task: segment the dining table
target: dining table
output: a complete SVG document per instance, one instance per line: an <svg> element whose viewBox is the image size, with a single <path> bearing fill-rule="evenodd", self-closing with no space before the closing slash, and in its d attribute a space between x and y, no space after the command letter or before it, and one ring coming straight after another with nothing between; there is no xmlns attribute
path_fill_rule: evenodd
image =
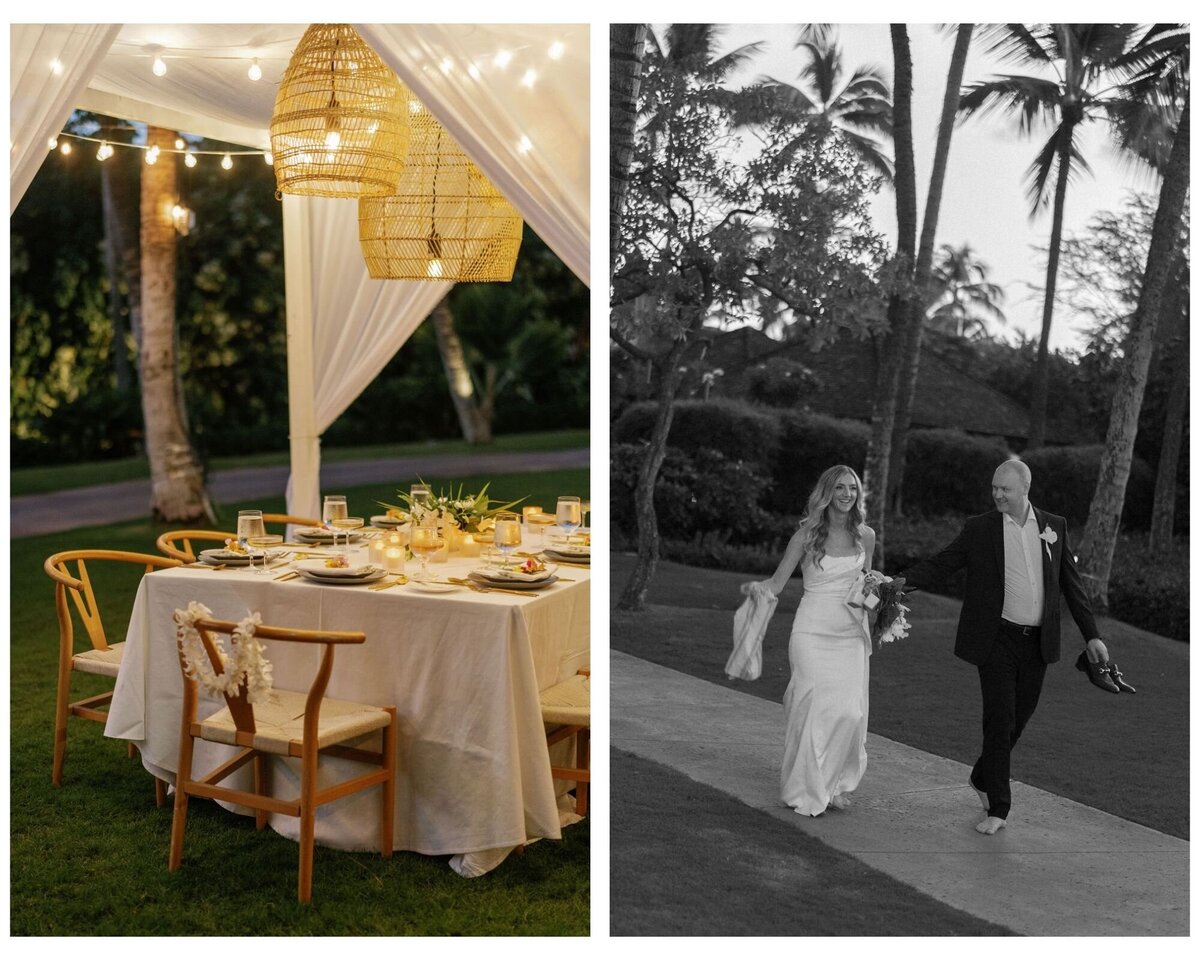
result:
<svg viewBox="0 0 1200 960"><path fill-rule="evenodd" d="M326 697L397 708L397 778L393 819L395 848L430 855L451 855L450 866L464 876L477 876L497 866L512 849L538 838L560 838L562 826L575 820L566 784L553 778L538 694L589 665L590 568L584 564L558 567L556 582L537 590L483 591L448 583L481 567L480 557L452 555L429 565L430 576L444 583L429 586L410 579L380 590L363 583L330 584L290 575L282 560L264 573L242 566L187 565L146 573L137 591L104 735L136 743L146 770L172 785L177 768L183 687L173 614L195 600L207 605L215 618L237 621L256 611L265 625L365 632L366 642L337 649ZM316 843L348 850L378 850L379 790L365 790L335 801L317 810ZM310 644L264 643L276 689L307 691L321 652ZM271 792L280 798L299 796L298 760L272 757ZM353 760L321 756L318 787L359 772ZM234 755L236 748L197 740L196 769L208 769ZM275 831L296 839L299 821L276 813L269 821ZM225 705L200 689L200 717ZM366 563L365 537L349 554L353 563ZM569 740L554 748L575 749Z"/></svg>

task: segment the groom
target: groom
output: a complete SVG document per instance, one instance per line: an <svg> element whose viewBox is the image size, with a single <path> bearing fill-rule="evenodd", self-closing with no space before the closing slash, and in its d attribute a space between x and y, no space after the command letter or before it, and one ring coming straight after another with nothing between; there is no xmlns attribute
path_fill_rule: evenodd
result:
<svg viewBox="0 0 1200 960"><path fill-rule="evenodd" d="M1060 590L1087 644L1087 655L1093 662L1108 659L1076 563L1068 545L1065 519L1033 507L1028 498L1032 475L1027 465L1017 460L1007 460L996 469L991 483L995 510L968 519L958 537L940 553L903 573L907 589L926 589L944 581L962 567L967 569L966 591L956 635L955 654L978 668L983 704L983 748L969 778L987 814L975 830L992 835L1005 826L1010 808L1010 753L1037 705L1047 664L1060 660Z"/></svg>

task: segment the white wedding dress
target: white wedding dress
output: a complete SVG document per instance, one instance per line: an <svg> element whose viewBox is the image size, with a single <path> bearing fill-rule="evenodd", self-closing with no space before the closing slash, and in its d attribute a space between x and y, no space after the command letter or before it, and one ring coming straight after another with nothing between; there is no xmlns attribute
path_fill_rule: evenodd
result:
<svg viewBox="0 0 1200 960"><path fill-rule="evenodd" d="M855 790L865 772L870 640L866 614L846 606L845 599L863 565L863 553L850 557L823 557L819 568L806 560L802 567L804 593L794 620L789 647L791 679L784 698L786 730L781 777L781 800L799 813L812 816L824 813L832 798Z"/></svg>

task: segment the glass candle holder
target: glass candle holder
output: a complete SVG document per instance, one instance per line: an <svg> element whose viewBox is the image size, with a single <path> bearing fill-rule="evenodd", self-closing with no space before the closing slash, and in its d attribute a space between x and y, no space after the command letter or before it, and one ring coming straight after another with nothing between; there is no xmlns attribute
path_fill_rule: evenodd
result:
<svg viewBox="0 0 1200 960"><path fill-rule="evenodd" d="M388 545L382 538L371 541L369 545L369 559L371 564L378 567L383 568L385 563L385 551Z"/></svg>
<svg viewBox="0 0 1200 960"><path fill-rule="evenodd" d="M387 546L384 550L384 557L383 564L389 574L403 574L405 571L405 557L406 551L404 547L396 546Z"/></svg>

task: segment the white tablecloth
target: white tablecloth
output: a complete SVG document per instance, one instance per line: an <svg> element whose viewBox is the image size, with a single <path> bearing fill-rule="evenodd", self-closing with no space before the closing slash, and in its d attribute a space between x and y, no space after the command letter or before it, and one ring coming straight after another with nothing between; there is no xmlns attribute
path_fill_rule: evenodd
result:
<svg viewBox="0 0 1200 960"><path fill-rule="evenodd" d="M377 592L361 587L323 586L300 579L278 581L237 568L219 571L182 567L148 573L139 586L105 734L138 742L146 769L172 783L177 765L182 688L172 613L192 600L204 602L218 619L238 620L257 610L265 623L288 627L365 631L366 643L338 649L326 696L379 705L395 704L398 717L398 772L394 821L396 848L434 855L498 851L538 838L560 838L560 814L540 717L538 692L574 674L589 657L589 570L561 567L559 574L576 582L560 582L528 599L496 593L480 594L462 588L446 594L419 593L411 584ZM377 850L379 790L366 790L319 808L316 828L317 843L346 849ZM266 642L277 689L307 690L316 669L320 648L283 642ZM278 796L299 796L297 761L275 761L271 791ZM322 757L319 782L331 782L363 769L351 761ZM194 769L200 771L232 755L234 748L198 742ZM465 575L479 560L455 558L429 566L439 579ZM284 835L298 836L298 820L274 814L270 825ZM201 692L200 711L224 705ZM480 869L457 861L454 867L469 875ZM480 859L497 862L496 852Z"/></svg>

